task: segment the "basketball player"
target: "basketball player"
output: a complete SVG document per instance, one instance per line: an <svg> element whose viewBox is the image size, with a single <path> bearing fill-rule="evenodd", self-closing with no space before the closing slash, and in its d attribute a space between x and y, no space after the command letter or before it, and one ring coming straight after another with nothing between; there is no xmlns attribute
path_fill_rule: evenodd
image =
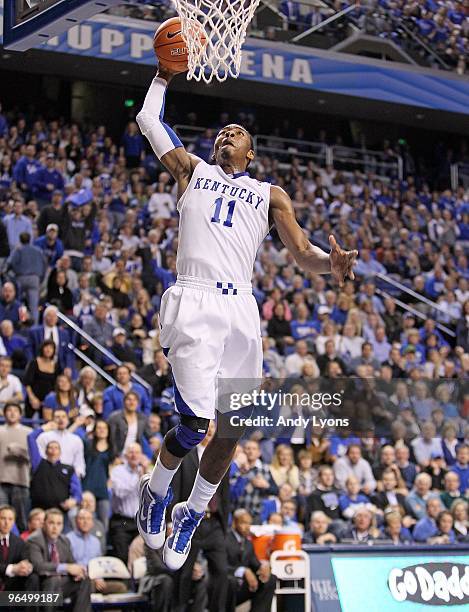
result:
<svg viewBox="0 0 469 612"><path fill-rule="evenodd" d="M254 158L253 141L249 133L240 125L229 125L220 130L215 141L212 165L187 152L173 130L163 122L165 90L173 74L161 68L150 86L137 122L158 157L177 182L180 219L176 283L163 294L160 311L161 344L172 367L176 405L181 423L166 434L153 474L143 476L140 483L140 506L136 519L139 531L148 546L157 549L164 545L163 558L168 568L175 570L181 567L189 554L191 539L232 459L238 439L223 437L217 432L204 451L192 491L187 501L174 506L172 514L173 533L165 542L165 512L172 499L170 483L184 456L204 439L211 419L216 419L216 379L261 379L263 358L258 308L252 292L251 281L256 251L274 224L281 239L303 270L317 274L331 274L341 286L345 277L354 278L352 269L358 252L344 252L332 235L329 240L332 251L328 254L310 243L297 223L290 198L282 188L249 178L247 167Z"/></svg>

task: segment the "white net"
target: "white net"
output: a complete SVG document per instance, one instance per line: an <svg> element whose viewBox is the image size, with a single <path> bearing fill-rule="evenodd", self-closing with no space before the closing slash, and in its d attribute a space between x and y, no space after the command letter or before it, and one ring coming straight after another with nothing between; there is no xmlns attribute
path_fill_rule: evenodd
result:
<svg viewBox="0 0 469 612"><path fill-rule="evenodd" d="M208 84L214 77L223 82L230 76L236 79L239 75L241 64L241 49L246 37L247 28L261 0L173 0L180 18L182 27L182 34L188 46L188 79L203 80Z"/></svg>

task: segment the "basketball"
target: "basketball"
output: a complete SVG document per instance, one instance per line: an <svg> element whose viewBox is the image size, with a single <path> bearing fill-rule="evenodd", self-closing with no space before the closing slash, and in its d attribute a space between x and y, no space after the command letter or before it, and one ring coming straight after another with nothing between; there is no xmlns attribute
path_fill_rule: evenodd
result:
<svg viewBox="0 0 469 612"><path fill-rule="evenodd" d="M154 42L154 49L160 65L171 72L176 73L181 73L187 71L188 67L188 50L187 45L181 33L181 20L177 17L173 17L162 23L155 33ZM200 30L200 40L205 43L206 39L205 34Z"/></svg>

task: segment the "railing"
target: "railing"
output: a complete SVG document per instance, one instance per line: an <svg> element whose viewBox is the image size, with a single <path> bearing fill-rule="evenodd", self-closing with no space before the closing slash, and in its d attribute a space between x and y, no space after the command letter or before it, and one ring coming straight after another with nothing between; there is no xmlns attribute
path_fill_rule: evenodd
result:
<svg viewBox="0 0 469 612"><path fill-rule="evenodd" d="M59 311L58 310L57 315L60 320L77 334L102 355L108 359L117 366L121 366L123 362L114 356L113 353L99 343L64 314ZM146 389L151 395L152 389L150 384L137 374L135 372L131 372L131 378ZM103 376L106 380L110 381L111 377L106 373L93 361L89 358L86 362L97 371L98 370L107 376ZM78 349L76 349L81 355L84 354ZM115 384L114 380L111 384ZM74 351L73 351L76 355L78 354Z"/></svg>
<svg viewBox="0 0 469 612"><path fill-rule="evenodd" d="M395 156L391 161L388 154L380 151L336 145L330 146L323 143L298 139L285 138L277 136L258 134L253 137L255 150L257 155L270 155L281 161L289 161L293 155L306 163L312 160L322 166L330 165L337 169L352 171L358 170L366 174L370 172L382 178L396 177L403 180L403 162L401 156ZM205 132L206 128L178 124L173 127L191 151L198 137Z"/></svg>

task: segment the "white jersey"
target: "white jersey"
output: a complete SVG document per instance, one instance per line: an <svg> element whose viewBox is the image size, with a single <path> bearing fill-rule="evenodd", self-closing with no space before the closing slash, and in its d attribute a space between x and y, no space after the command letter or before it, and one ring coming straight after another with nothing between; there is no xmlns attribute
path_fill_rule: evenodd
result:
<svg viewBox="0 0 469 612"><path fill-rule="evenodd" d="M248 173L226 174L219 165L210 165L201 160L197 165L187 188L177 204L180 217L177 263L177 271L179 275L217 281L231 281L250 284L257 251L269 231L268 215L270 198L270 184L250 178Z"/></svg>

